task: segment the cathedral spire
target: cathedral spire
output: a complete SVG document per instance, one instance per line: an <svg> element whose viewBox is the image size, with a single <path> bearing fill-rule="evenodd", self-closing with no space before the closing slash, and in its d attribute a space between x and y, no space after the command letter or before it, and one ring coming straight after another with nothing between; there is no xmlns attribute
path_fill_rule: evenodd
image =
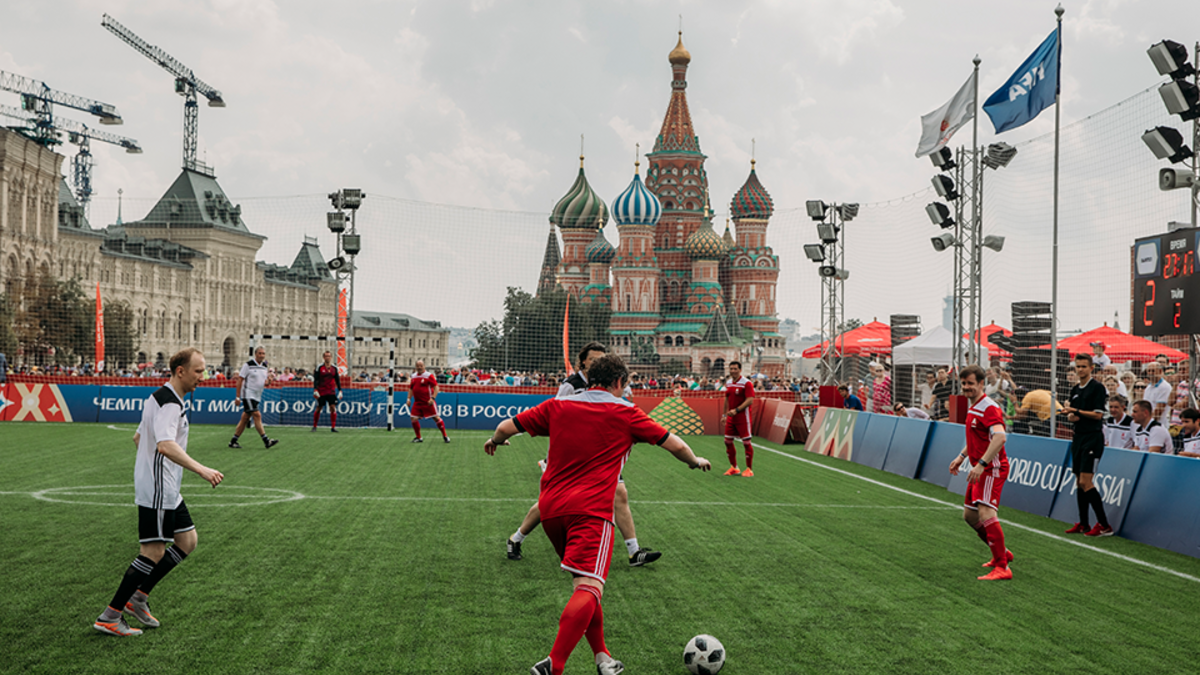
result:
<svg viewBox="0 0 1200 675"><path fill-rule="evenodd" d="M537 289L537 294L553 291L557 284L556 277L557 271L561 258L558 242L553 224L551 224Z"/></svg>
<svg viewBox="0 0 1200 675"><path fill-rule="evenodd" d="M659 135L652 152L680 151L701 152L692 123L686 97L686 72L691 59L690 53L684 46L682 40L682 30L677 45L669 54L673 75L671 100Z"/></svg>

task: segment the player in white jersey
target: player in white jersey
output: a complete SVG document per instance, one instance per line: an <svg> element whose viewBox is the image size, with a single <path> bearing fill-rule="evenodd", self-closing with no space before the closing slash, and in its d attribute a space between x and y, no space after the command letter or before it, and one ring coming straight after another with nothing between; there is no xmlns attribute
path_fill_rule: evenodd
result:
<svg viewBox="0 0 1200 675"><path fill-rule="evenodd" d="M263 426L260 409L264 389L273 379L266 360L266 352L264 347L260 346L255 349L254 359L247 361L241 368L236 379L235 403L240 399L243 411L233 436L228 445L231 448L240 448L239 438L251 419L266 448L270 448L279 443L278 439L272 439L267 436Z"/></svg>
<svg viewBox="0 0 1200 675"><path fill-rule="evenodd" d="M198 474L215 488L224 478L222 473L198 463L186 453L189 423L182 396L193 391L205 372L205 360L202 353L193 348L186 348L170 359L171 377L168 384L155 391L144 403L142 420L134 437L137 453L135 472L135 501L138 511L140 552L127 570L111 602L93 624L99 632L120 636L139 636L143 631L129 627L123 615L129 613L146 627L158 627L161 623L150 614L147 596L159 581L194 550L197 544L195 527L180 493L182 472L185 468Z"/></svg>
<svg viewBox="0 0 1200 675"><path fill-rule="evenodd" d="M614 496L614 519L625 541L630 566L637 567L656 561L662 556L662 552L640 547L629 503L628 492L621 475ZM608 352L602 343L592 341L583 347L578 355L578 370L564 381L555 396L559 399L583 393L589 389L586 373L592 362ZM517 531L506 541L506 553L509 560L522 560L522 541L542 522L539 504L535 502L528 512ZM547 463L545 459L538 461L541 471L546 472ZM627 385L623 395L628 399L633 392Z"/></svg>

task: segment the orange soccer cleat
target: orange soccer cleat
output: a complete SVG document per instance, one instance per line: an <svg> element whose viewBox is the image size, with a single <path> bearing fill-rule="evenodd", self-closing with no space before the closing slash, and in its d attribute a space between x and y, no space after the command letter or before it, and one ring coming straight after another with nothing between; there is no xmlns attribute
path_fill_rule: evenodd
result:
<svg viewBox="0 0 1200 675"><path fill-rule="evenodd" d="M980 580L1011 580L1013 576L1011 569L1007 567L997 567L992 569L989 573L983 576L977 577Z"/></svg>
<svg viewBox="0 0 1200 675"><path fill-rule="evenodd" d="M752 470L748 468L740 474L744 477L754 477L754 474Z"/></svg>
<svg viewBox="0 0 1200 675"><path fill-rule="evenodd" d="M1077 521L1072 527L1064 531L1065 534L1079 534L1086 533L1090 530Z"/></svg>
<svg viewBox="0 0 1200 675"><path fill-rule="evenodd" d="M724 473L725 476L733 476L738 475L742 472L735 466L733 466Z"/></svg>
<svg viewBox="0 0 1200 675"><path fill-rule="evenodd" d="M995 565L995 560L993 559L981 565L984 568L993 568ZM1014 558L1013 554L1010 550L1006 550L1006 554L1007 562L1011 564Z"/></svg>

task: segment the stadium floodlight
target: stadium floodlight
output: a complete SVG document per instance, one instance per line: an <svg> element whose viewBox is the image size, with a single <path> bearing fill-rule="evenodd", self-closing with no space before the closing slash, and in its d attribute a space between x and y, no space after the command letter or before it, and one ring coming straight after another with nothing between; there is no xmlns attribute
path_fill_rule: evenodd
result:
<svg viewBox="0 0 1200 675"><path fill-rule="evenodd" d="M818 200L806 201L806 209L808 214L813 220L818 221L824 220L825 214L827 208L826 204Z"/></svg>
<svg viewBox="0 0 1200 675"><path fill-rule="evenodd" d="M959 243L958 239L953 234L947 233L942 234L931 238L931 240L934 250L940 252L958 245Z"/></svg>
<svg viewBox="0 0 1200 675"><path fill-rule="evenodd" d="M982 161L985 166L993 169L997 169L1005 167L1010 163L1017 153L1017 149L1009 144L1002 142L999 142L988 145L987 152Z"/></svg>
<svg viewBox="0 0 1200 675"><path fill-rule="evenodd" d="M842 221L847 222L853 220L858 214L860 206L856 203L852 203L850 204L843 204L837 207L838 212L842 217Z"/></svg>
<svg viewBox="0 0 1200 675"><path fill-rule="evenodd" d="M947 229L955 225L955 220L951 217L949 208L944 204L935 202L927 205L926 211L932 223L944 229Z"/></svg>
<svg viewBox="0 0 1200 675"><path fill-rule="evenodd" d="M934 166L940 171L948 171L957 166L953 159L952 151L948 148L944 147L939 150L929 155Z"/></svg>
<svg viewBox="0 0 1200 675"><path fill-rule="evenodd" d="M955 200L960 196L955 187L954 182L950 177L943 175L935 175L931 181L934 188L938 195L944 199L951 201Z"/></svg>
<svg viewBox="0 0 1200 675"><path fill-rule="evenodd" d="M1005 237L998 235L988 235L984 237L981 245L996 252L1001 252L1005 242Z"/></svg>
<svg viewBox="0 0 1200 675"><path fill-rule="evenodd" d="M1184 80L1176 80L1161 86L1158 91L1169 113L1179 115L1184 122L1200 118L1200 88L1193 84Z"/></svg>
<svg viewBox="0 0 1200 675"><path fill-rule="evenodd" d="M819 268L819 276L826 278L832 278L843 281L847 280L849 277L849 271L830 265L824 265Z"/></svg>
<svg viewBox="0 0 1200 675"><path fill-rule="evenodd" d="M823 243L834 243L838 241L839 228L835 225L831 223L821 223L817 225L818 235Z"/></svg>
<svg viewBox="0 0 1200 675"><path fill-rule="evenodd" d="M1160 126L1143 133L1142 140L1158 159L1167 159L1173 163L1178 163L1193 156L1193 151L1184 144L1183 137L1179 131L1171 127Z"/></svg>
<svg viewBox="0 0 1200 675"><path fill-rule="evenodd" d="M347 234L342 237L343 250L344 250L346 254L353 256L358 254L361 250L361 235L355 234Z"/></svg>
<svg viewBox="0 0 1200 675"><path fill-rule="evenodd" d="M345 231L346 227L347 218L345 213L338 211L327 213L327 225L329 230L334 233L340 233Z"/></svg>
<svg viewBox="0 0 1200 675"><path fill-rule="evenodd" d="M346 188L330 194L328 196L335 209L347 209L356 210L361 206L363 199L367 196L361 189L351 188Z"/></svg>
<svg viewBox="0 0 1200 675"><path fill-rule="evenodd" d="M803 246L805 254L812 262L823 262L825 259L825 249L824 245L818 244L809 244Z"/></svg>
<svg viewBox="0 0 1200 675"><path fill-rule="evenodd" d="M1198 183L1196 175L1189 170L1172 168L1168 167L1160 170L1159 175L1159 189L1165 191L1187 188L1196 188Z"/></svg>
<svg viewBox="0 0 1200 675"><path fill-rule="evenodd" d="M339 270L345 267L347 263L344 257L338 256L338 257L331 259L327 264L328 269L335 271Z"/></svg>
<svg viewBox="0 0 1200 675"><path fill-rule="evenodd" d="M1151 46L1147 52L1157 70L1158 74L1170 76L1173 80L1178 80L1195 73L1195 69L1187 62L1188 50L1183 44L1168 40L1164 40Z"/></svg>

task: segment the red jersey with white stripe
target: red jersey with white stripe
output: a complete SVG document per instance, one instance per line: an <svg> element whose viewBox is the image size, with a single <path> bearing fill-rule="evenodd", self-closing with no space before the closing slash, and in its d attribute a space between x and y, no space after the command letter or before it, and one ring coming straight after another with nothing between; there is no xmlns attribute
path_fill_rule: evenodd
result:
<svg viewBox="0 0 1200 675"><path fill-rule="evenodd" d="M432 402L432 392L437 386L436 376L426 371L419 374L415 374L411 377L410 387L415 403L420 404L428 404Z"/></svg>
<svg viewBox="0 0 1200 675"><path fill-rule="evenodd" d="M600 389L592 389L580 394L552 399L517 415L513 420L519 430L533 436L549 436L548 466L542 477L538 503L543 521L560 516L582 514L612 521L614 494L621 471L633 444L638 442L662 445L670 434L632 403Z"/></svg>
<svg viewBox="0 0 1200 675"><path fill-rule="evenodd" d="M752 382L747 378L743 376L735 382L731 379L726 383L727 409L732 409L740 405L748 398L753 398L755 394Z"/></svg>
<svg viewBox="0 0 1200 675"><path fill-rule="evenodd" d="M333 395L340 389L339 382L339 373L337 367L333 365L325 365L323 364L314 371L314 388L320 396L329 396Z"/></svg>
<svg viewBox="0 0 1200 675"><path fill-rule="evenodd" d="M994 400L987 396L983 396L980 400L974 403L968 411L966 426L966 445L968 457L972 463L977 463L986 452L993 435L992 427L996 425L1004 426L1003 415L999 406ZM1006 472L1008 467L1006 449L1002 446L995 460Z"/></svg>

